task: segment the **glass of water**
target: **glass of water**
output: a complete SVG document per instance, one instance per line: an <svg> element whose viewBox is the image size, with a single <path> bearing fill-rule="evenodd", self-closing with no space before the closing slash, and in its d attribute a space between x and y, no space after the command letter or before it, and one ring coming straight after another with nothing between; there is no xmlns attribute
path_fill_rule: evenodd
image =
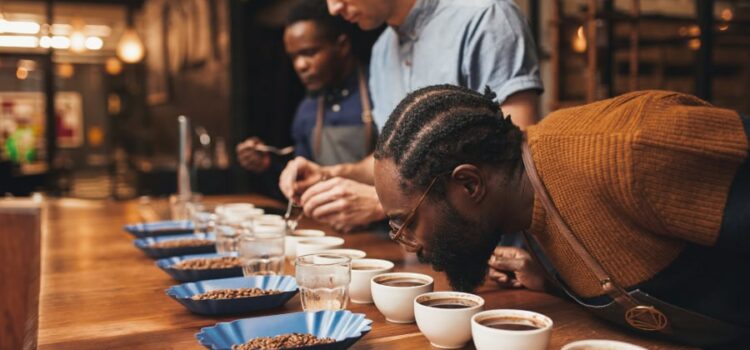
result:
<svg viewBox="0 0 750 350"><path fill-rule="evenodd" d="M256 218L263 215L263 210L255 208L249 207L241 209L227 209L226 206L221 206L216 209L218 219L215 231L216 235L216 248L218 253L237 252L241 237L250 232L246 223L251 222Z"/></svg>
<svg viewBox="0 0 750 350"><path fill-rule="evenodd" d="M251 232L244 233L240 239L239 248L239 256L242 264L244 276L265 275L278 275L283 274L284 266L284 241L285 231L284 227L266 226L261 228L257 227Z"/></svg>
<svg viewBox="0 0 750 350"><path fill-rule="evenodd" d="M217 220L217 215L212 211L211 207L203 204L197 205L192 205L189 211L191 220L194 226L194 232L197 234L201 233L206 234L215 231L215 227Z"/></svg>
<svg viewBox="0 0 750 350"><path fill-rule="evenodd" d="M323 253L317 253L297 257L295 265L296 269L296 278L300 291L302 307L306 311L331 310L342 310L346 308L349 298L348 291L351 275L351 258L346 256Z"/></svg>
<svg viewBox="0 0 750 350"><path fill-rule="evenodd" d="M190 208L200 204L202 200L202 195L197 193L193 193L187 196L182 196L174 194L169 197L170 214L172 220L190 220Z"/></svg>

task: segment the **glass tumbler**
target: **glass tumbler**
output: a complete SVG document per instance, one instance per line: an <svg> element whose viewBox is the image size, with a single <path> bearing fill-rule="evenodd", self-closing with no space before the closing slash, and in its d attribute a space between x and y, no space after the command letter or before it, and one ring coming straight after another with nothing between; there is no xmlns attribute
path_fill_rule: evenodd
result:
<svg viewBox="0 0 750 350"><path fill-rule="evenodd" d="M296 274L296 279L299 287L302 306L305 311L332 310L342 310L346 308L349 299L348 290L351 277L351 258L346 256L323 253L316 253L298 257L295 262Z"/></svg>

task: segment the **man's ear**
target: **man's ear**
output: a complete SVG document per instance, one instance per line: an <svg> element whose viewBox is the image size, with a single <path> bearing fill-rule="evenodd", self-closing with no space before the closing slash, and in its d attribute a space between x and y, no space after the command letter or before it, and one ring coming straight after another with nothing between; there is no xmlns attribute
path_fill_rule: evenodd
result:
<svg viewBox="0 0 750 350"><path fill-rule="evenodd" d="M351 41L348 35L344 34L340 34L337 38L336 41L336 45L339 49L339 51L342 56L343 57L348 56L351 52Z"/></svg>
<svg viewBox="0 0 750 350"><path fill-rule="evenodd" d="M479 168L471 164L462 164L453 169L451 176L451 178L471 200L478 203L483 199L487 191L486 182Z"/></svg>

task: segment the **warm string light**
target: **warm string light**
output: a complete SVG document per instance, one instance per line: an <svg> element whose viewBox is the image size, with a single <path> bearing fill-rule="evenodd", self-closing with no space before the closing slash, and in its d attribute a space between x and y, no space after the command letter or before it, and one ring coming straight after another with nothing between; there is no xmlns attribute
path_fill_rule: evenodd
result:
<svg viewBox="0 0 750 350"><path fill-rule="evenodd" d="M584 28L585 27L581 26L577 29L576 34L571 41L573 51L578 53L582 53L586 51L587 47L587 41L585 35Z"/></svg>
<svg viewBox="0 0 750 350"><path fill-rule="evenodd" d="M105 66L105 70L108 74L113 75L118 75L122 72L123 68L122 62L118 59L114 57L113 57L106 59Z"/></svg>

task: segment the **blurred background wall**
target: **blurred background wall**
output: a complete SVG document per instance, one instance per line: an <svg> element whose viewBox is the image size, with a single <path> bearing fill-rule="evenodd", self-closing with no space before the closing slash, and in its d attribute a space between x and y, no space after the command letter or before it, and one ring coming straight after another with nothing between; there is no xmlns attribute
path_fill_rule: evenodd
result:
<svg viewBox="0 0 750 350"><path fill-rule="evenodd" d="M0 192L21 195L35 191L85 198L131 198L143 195L161 196L174 192L177 136L176 117L184 114L192 120L195 153L194 170L196 190L203 193L270 192L277 179L248 174L234 162L234 145L248 137L258 136L274 146L290 145L289 127L298 102L305 94L284 51L282 40L284 18L293 0L0 0ZM695 94L720 106L750 114L750 1L666 0L515 0L527 18L537 41L545 90L539 106L543 113L641 89L668 89ZM359 55L366 61L377 31L357 38Z"/></svg>

